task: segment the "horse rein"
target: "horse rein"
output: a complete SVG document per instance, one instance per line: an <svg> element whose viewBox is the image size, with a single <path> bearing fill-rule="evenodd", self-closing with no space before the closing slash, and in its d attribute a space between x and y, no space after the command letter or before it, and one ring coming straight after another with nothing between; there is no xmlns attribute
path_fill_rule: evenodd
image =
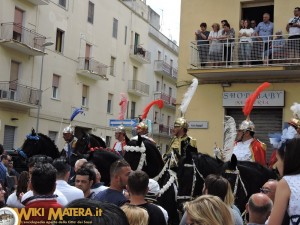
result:
<svg viewBox="0 0 300 225"><path fill-rule="evenodd" d="M225 170L225 174L232 174L236 175L235 186L234 185L234 189L233 193L235 197L236 195L238 186L238 182L239 180L241 184L243 189L246 196L248 195L247 192L247 191L240 175L239 169L236 166L236 170Z"/></svg>

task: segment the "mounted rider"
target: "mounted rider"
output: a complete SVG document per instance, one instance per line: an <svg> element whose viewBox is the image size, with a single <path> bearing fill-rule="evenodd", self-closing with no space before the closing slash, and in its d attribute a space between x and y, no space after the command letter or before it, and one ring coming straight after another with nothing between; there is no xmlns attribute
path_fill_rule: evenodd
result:
<svg viewBox="0 0 300 225"><path fill-rule="evenodd" d="M125 147L128 140L129 140L126 134L126 131L124 126L122 124L115 129L115 139L118 140L114 143L113 148L113 150L119 153L120 156L124 156L124 145Z"/></svg>
<svg viewBox="0 0 300 225"><path fill-rule="evenodd" d="M144 138L150 141L154 144L156 145L156 142L152 138L148 136L149 130L148 131L148 126L145 120L143 120L140 118L139 117L140 121L139 123L136 127L136 129L137 135L141 135Z"/></svg>
<svg viewBox="0 0 300 225"><path fill-rule="evenodd" d="M64 155L68 160L70 162L71 155L74 153L76 145L77 140L78 140L74 135L74 128L70 125L64 128L63 131L63 137L66 143L63 149L64 153L61 154Z"/></svg>

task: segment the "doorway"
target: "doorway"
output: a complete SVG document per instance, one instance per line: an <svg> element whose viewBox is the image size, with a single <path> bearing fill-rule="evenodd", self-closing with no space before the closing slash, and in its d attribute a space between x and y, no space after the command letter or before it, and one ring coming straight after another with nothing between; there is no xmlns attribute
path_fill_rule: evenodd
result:
<svg viewBox="0 0 300 225"><path fill-rule="evenodd" d="M269 13L270 15L270 21L273 22L274 16L274 5L269 3L270 5L259 6L247 4L246 5L242 5L242 12L241 19L244 19L255 20L257 25L261 22L262 22L264 12L265 13Z"/></svg>

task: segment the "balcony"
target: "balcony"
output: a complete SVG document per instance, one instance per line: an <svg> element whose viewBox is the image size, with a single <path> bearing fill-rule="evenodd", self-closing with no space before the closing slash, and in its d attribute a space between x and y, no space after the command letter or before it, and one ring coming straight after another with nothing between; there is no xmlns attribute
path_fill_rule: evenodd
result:
<svg viewBox="0 0 300 225"><path fill-rule="evenodd" d="M50 1L51 0L26 0L29 2L33 4L34 5L48 5Z"/></svg>
<svg viewBox="0 0 300 225"><path fill-rule="evenodd" d="M135 95L140 96L149 96L149 85L144 83L137 80L129 80L128 83L128 92Z"/></svg>
<svg viewBox="0 0 300 225"><path fill-rule="evenodd" d="M173 128L170 127L162 124L154 123L153 126L153 135L160 136L171 137L173 134Z"/></svg>
<svg viewBox="0 0 300 225"><path fill-rule="evenodd" d="M190 49L191 50L190 65L187 71L190 74L198 78L199 82L203 84L228 83L244 83L249 82L260 83L266 81L275 83L278 82L287 82L300 81L299 65L300 61L300 48L299 44L300 40L294 39L288 39L288 36L276 36L267 37L265 43L257 37L251 37L250 43L246 42L241 42L237 39L226 39L212 45L206 44L198 45L195 41L191 42Z"/></svg>
<svg viewBox="0 0 300 225"><path fill-rule="evenodd" d="M1 44L7 47L15 50L27 55L34 56L43 55L44 53L44 49L43 45L45 42L46 37L43 36L39 34L32 30L26 28L18 24L14 23L1 23L0 45Z"/></svg>
<svg viewBox="0 0 300 225"><path fill-rule="evenodd" d="M145 49L140 46L131 46L130 53L130 57L134 60L142 64L150 64L151 62L151 53Z"/></svg>
<svg viewBox="0 0 300 225"><path fill-rule="evenodd" d="M154 92L154 97L155 101L157 99L162 99L164 102L164 106L169 108L174 109L176 108L176 98L174 98L162 92L156 92L155 94Z"/></svg>
<svg viewBox="0 0 300 225"><path fill-rule="evenodd" d="M94 80L108 80L107 76L107 69L109 67L97 61L90 58L84 57L79 57L78 60L77 74Z"/></svg>
<svg viewBox="0 0 300 225"><path fill-rule="evenodd" d="M171 81L176 82L177 80L178 70L162 60L156 60L154 63L154 71L158 74L163 76L167 79Z"/></svg>
<svg viewBox="0 0 300 225"><path fill-rule="evenodd" d="M24 110L32 108L38 108L39 102L39 90L28 86L22 85L16 82L10 82L6 81L8 82L0 82L0 105L21 110Z"/></svg>

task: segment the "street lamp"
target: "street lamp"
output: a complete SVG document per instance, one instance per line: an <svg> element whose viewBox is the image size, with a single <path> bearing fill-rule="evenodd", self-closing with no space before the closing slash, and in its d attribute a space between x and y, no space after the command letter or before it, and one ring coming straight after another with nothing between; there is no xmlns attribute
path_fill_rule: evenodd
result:
<svg viewBox="0 0 300 225"><path fill-rule="evenodd" d="M54 43L50 41L51 42L46 42L41 46L44 47L44 54L42 56L41 70L40 75L39 93L39 101L37 114L36 129L36 133L38 133L39 126L40 112L41 105L42 91L42 85L43 69L44 58L45 52L45 48L46 46L50 46L54 44Z"/></svg>

